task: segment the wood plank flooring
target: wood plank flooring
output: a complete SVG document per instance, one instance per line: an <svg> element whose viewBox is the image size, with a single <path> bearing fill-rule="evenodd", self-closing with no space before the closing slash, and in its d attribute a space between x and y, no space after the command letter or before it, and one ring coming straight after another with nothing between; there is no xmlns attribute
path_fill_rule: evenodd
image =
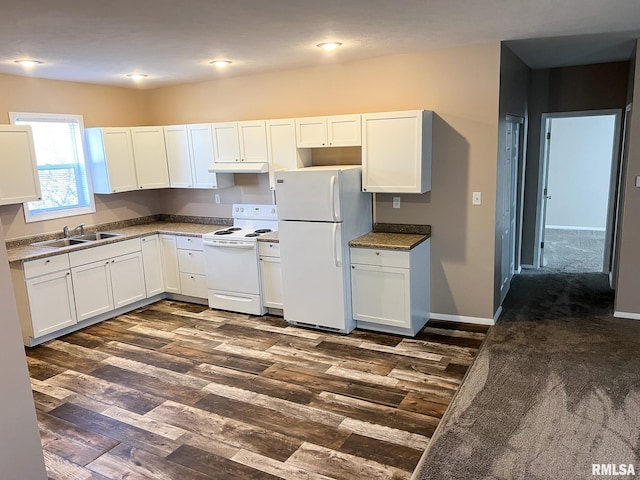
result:
<svg viewBox="0 0 640 480"><path fill-rule="evenodd" d="M218 311L187 303L163 301L26 350L48 475L52 479L297 479L408 479L485 337L487 327L430 321L415 339L358 330L347 336L292 327L279 317L261 317Z"/></svg>

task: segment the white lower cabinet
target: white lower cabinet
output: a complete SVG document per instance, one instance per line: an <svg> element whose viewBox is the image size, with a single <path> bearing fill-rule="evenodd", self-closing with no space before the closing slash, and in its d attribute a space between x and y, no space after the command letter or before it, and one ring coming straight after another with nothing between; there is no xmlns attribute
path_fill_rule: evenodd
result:
<svg viewBox="0 0 640 480"><path fill-rule="evenodd" d="M163 234L159 234L162 260L164 283L164 292L181 294L180 276L176 239L176 235Z"/></svg>
<svg viewBox="0 0 640 480"><path fill-rule="evenodd" d="M204 253L201 238L188 236L178 236L176 239L181 290L182 294L187 296L205 299L208 295L206 282Z"/></svg>
<svg viewBox="0 0 640 480"><path fill-rule="evenodd" d="M37 338L77 323L76 311L74 304L74 295L69 266L68 255L60 255L55 257L25 262L21 269L12 267L12 272L22 328L26 344L29 337Z"/></svg>
<svg viewBox="0 0 640 480"><path fill-rule="evenodd" d="M164 292L164 280L162 254L161 249L159 236L156 234L141 238L141 244L145 283L146 293L147 298L160 294Z"/></svg>
<svg viewBox="0 0 640 480"><path fill-rule="evenodd" d="M100 261L72 268L72 273L76 303L76 308L77 316L80 321L108 312L114 309L113 297L110 274L109 261Z"/></svg>
<svg viewBox="0 0 640 480"><path fill-rule="evenodd" d="M351 274L353 315L358 328L415 336L428 320L430 313L430 238L408 251L401 251L351 247Z"/></svg>
<svg viewBox="0 0 640 480"><path fill-rule="evenodd" d="M111 260L110 269L112 288L114 308L119 308L136 302L146 298L142 253L138 252L117 257Z"/></svg>
<svg viewBox="0 0 640 480"><path fill-rule="evenodd" d="M262 292L263 306L271 308L283 309L283 291L279 243L267 242L258 242L260 257L260 271Z"/></svg>

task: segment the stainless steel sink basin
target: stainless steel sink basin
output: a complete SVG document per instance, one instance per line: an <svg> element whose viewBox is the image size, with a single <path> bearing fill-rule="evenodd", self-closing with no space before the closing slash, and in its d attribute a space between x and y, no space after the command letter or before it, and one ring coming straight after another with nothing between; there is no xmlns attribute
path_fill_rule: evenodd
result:
<svg viewBox="0 0 640 480"><path fill-rule="evenodd" d="M119 233L107 232L96 232L94 233L89 233L79 236L72 237L72 240L76 239L84 241L94 241L107 239L123 235Z"/></svg>
<svg viewBox="0 0 640 480"><path fill-rule="evenodd" d="M72 238L65 238L63 239L51 240L39 242L31 244L33 246L53 248L59 248L76 245L89 243L89 240L76 239Z"/></svg>

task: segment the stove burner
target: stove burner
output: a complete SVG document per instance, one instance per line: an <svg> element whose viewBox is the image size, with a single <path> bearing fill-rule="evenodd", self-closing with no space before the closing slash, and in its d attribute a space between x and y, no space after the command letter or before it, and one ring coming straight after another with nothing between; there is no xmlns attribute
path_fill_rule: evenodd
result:
<svg viewBox="0 0 640 480"><path fill-rule="evenodd" d="M231 232L238 231L239 231L243 228L237 227L231 227L227 229L227 230Z"/></svg>
<svg viewBox="0 0 640 480"><path fill-rule="evenodd" d="M272 232L272 229L266 228L262 228L264 229L256 229L254 233L258 234L262 234Z"/></svg>
<svg viewBox="0 0 640 480"><path fill-rule="evenodd" d="M230 229L228 230L222 230L214 232L214 235L229 235L233 233L234 232Z"/></svg>
<svg viewBox="0 0 640 480"><path fill-rule="evenodd" d="M257 233L253 232L255 233L249 233L244 236L246 237L256 237L260 235L261 234Z"/></svg>

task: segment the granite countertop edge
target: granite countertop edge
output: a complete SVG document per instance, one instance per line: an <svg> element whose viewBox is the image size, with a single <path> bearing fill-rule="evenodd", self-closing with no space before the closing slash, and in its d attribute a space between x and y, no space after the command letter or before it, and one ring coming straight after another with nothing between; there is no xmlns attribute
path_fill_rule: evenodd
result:
<svg viewBox="0 0 640 480"><path fill-rule="evenodd" d="M14 264L77 251L155 234L168 234L180 236L191 236L200 237L204 234L226 228L227 225L219 224L163 221L159 220L152 222L118 228L100 229L100 231L110 231L123 234L120 236L66 247L56 248L28 245L8 246L7 251L9 263Z"/></svg>
<svg viewBox="0 0 640 480"><path fill-rule="evenodd" d="M412 225L390 224L375 224L373 231L356 238L350 241L349 246L357 248L382 249L390 250L409 251L425 241L431 237L431 225Z"/></svg>

